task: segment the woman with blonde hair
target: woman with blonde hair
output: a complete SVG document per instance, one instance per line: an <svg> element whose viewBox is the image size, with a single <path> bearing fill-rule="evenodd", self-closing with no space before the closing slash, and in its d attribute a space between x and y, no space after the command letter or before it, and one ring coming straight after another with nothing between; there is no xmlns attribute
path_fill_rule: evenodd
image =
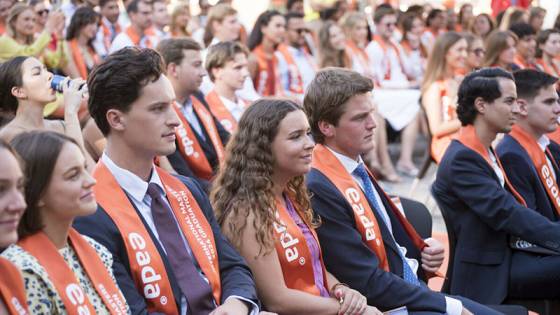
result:
<svg viewBox="0 0 560 315"><path fill-rule="evenodd" d="M478 36L484 39L493 31L495 27L495 23L493 18L489 14L483 13L476 16L471 22L469 27L469 31L473 34Z"/></svg>
<svg viewBox="0 0 560 315"><path fill-rule="evenodd" d="M355 71L372 79L374 75L372 69L368 55L365 50L367 45L371 39L371 33L368 26L365 14L358 12L347 12L341 19L340 24L346 36L346 51L350 58L352 63L352 69Z"/></svg>
<svg viewBox="0 0 560 315"><path fill-rule="evenodd" d="M341 28L333 21L325 21L322 25L319 31L319 68L332 67L340 67L352 69L352 61L346 50L346 38Z"/></svg>
<svg viewBox="0 0 560 315"><path fill-rule="evenodd" d="M242 27L237 18L237 12L234 8L227 4L223 3L212 7L208 13L206 25L204 29L203 41L205 48L217 42L234 41L239 39Z"/></svg>
<svg viewBox="0 0 560 315"><path fill-rule="evenodd" d="M179 4L175 6L171 14L170 33L172 37L191 37L191 32L189 31L190 13L190 9L188 4Z"/></svg>
<svg viewBox="0 0 560 315"><path fill-rule="evenodd" d="M356 291L341 283L325 269L319 243L314 229L319 224L313 215L304 177L311 169L311 154L314 146L307 117L300 107L292 101L277 99L261 99L250 106L240 119L237 132L228 144L226 158L215 181L211 196L211 202L224 234L245 258L254 275L259 296L266 309L282 314L381 314L378 310L367 305L366 298Z"/></svg>
<svg viewBox="0 0 560 315"><path fill-rule="evenodd" d="M500 67L508 71L512 72L520 68L514 63L516 52L516 44L518 40L517 36L512 31L502 31L496 30L487 37L485 41L485 45L486 53L483 64L484 67Z"/></svg>
<svg viewBox="0 0 560 315"><path fill-rule="evenodd" d="M457 117L456 110L456 104L458 88L463 76L462 74L464 69L467 57L467 42L461 34L456 32L448 32L441 36L437 39L428 62L427 68L421 88L422 96L422 105L426 114L431 135L431 154L434 160L439 163L452 138L458 131L461 125Z"/></svg>
<svg viewBox="0 0 560 315"><path fill-rule="evenodd" d="M60 68L64 66L66 61L64 56L62 41L57 41L57 46L55 52L47 49L53 34L56 34L57 38L62 38L62 34L65 22L64 15L60 12L54 12L50 13L43 32L35 39L36 14L31 6L26 5L22 3L18 3L11 8L7 21L7 31L5 35L0 38L0 63L17 56L32 56L42 59L47 67L52 68Z"/></svg>

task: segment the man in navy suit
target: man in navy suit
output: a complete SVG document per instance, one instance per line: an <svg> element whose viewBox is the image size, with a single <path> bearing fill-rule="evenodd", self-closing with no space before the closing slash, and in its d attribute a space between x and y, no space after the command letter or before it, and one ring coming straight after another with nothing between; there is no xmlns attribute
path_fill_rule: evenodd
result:
<svg viewBox="0 0 560 315"><path fill-rule="evenodd" d="M89 110L96 123L107 139L106 149L94 172L97 183L95 191L99 207L95 214L76 220L75 225L80 232L93 238L108 248L113 256L113 267L115 278L134 314L253 314L258 312L258 301L251 272L241 257L222 235L207 197L199 186L191 179L180 176L175 177L154 166L154 157L169 154L175 151L175 128L180 124L173 108L175 97L171 84L164 74L163 63L158 53L150 49L126 48L111 55L93 71L89 78Z"/></svg>
<svg viewBox="0 0 560 315"><path fill-rule="evenodd" d="M374 107L370 91L374 88L371 80L353 71L335 68L321 70L309 86L304 99L304 108L310 121L311 131L317 144L313 154L313 167L307 178L307 185L311 194L312 208L321 217L321 225L317 231L327 269L339 279L367 297L369 303L383 310L406 306L409 312L421 312L425 314L470 314L469 310L476 314L496 314L492 310L467 299L447 296L430 290L422 281L426 281L426 275L435 273L442 263L444 251L441 245L433 239L422 240L365 168L361 156L374 148L373 135L376 126L373 116Z"/></svg>
<svg viewBox="0 0 560 315"><path fill-rule="evenodd" d="M558 198L558 180L559 176L558 161L553 156L551 148L557 150L558 144L551 142L546 134L555 131L558 125L557 121L560 114L560 106L559 99L555 86L558 79L544 72L526 69L513 73L515 81L520 111L512 131L503 138L496 150L505 171L512 185L523 198L529 208L534 209L554 222L558 220L560 208L560 198Z"/></svg>
<svg viewBox="0 0 560 315"><path fill-rule="evenodd" d="M467 75L459 86L457 113L462 125L458 138L452 141L441 162L432 190L443 211L447 212L452 224L446 228L453 230L457 238L452 266L451 293L463 295L483 303L501 303L507 298L560 298L560 258L558 254L560 247L560 224L527 207L524 199L511 184L491 146L497 134L510 132L520 111L514 79L510 73L498 68L486 68ZM556 255L534 254L511 248L510 241L515 237L540 247ZM532 172L529 166L521 172Z"/></svg>
<svg viewBox="0 0 560 315"><path fill-rule="evenodd" d="M178 113L181 119L181 124L188 124L189 130L185 128L187 135L178 133L177 150L167 157L172 166L179 174L190 177L194 177L205 183L212 178L223 156L223 149L229 139L230 135L222 125L211 113L203 95L199 90L203 78L206 74L201 55L201 46L195 41L188 38L175 38L161 41L158 45L157 50L162 56L166 67L165 72L173 87L180 109ZM206 120L206 114L210 119ZM198 150L196 144L200 146Z"/></svg>

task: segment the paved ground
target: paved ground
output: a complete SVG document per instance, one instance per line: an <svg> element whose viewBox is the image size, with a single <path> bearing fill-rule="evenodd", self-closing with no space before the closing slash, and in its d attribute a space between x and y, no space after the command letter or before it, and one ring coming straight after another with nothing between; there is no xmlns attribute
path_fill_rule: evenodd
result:
<svg viewBox="0 0 560 315"><path fill-rule="evenodd" d="M381 182L382 187L389 193L394 194L416 200L426 205L432 214L433 222L433 232L446 232L444 221L438 208L430 193L430 189L431 185L435 179L436 165L432 163L425 177L419 181L413 191L411 191L414 180L414 178L402 176L403 181L400 183L395 183ZM422 163L426 148L427 148L426 141L423 137L419 137L415 146L414 157L414 161L418 168ZM398 158L400 145L397 143L391 143L389 146L389 150L395 164Z"/></svg>

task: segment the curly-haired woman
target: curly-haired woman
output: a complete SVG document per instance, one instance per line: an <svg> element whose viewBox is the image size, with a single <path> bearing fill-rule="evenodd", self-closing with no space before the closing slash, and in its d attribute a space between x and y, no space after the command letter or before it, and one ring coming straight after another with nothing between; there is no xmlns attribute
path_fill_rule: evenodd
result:
<svg viewBox="0 0 560 315"><path fill-rule="evenodd" d="M311 153L314 146L306 116L299 106L288 100L262 99L250 106L240 119L237 132L228 144L226 159L214 184L211 199L224 233L245 258L255 277L259 295L266 309L282 314L380 314L376 308L367 306L365 297L341 283L324 268L321 252L314 230L317 223L313 218L309 198L304 181L304 176L311 168Z"/></svg>

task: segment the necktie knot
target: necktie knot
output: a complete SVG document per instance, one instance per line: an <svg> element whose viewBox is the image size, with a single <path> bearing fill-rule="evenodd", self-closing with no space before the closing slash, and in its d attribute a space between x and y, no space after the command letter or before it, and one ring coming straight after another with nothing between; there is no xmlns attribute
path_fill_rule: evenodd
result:
<svg viewBox="0 0 560 315"><path fill-rule="evenodd" d="M360 163L353 172L356 176L360 177L360 180L361 178L363 182L370 181L368 172L367 171L364 165L365 164Z"/></svg>
<svg viewBox="0 0 560 315"><path fill-rule="evenodd" d="M149 183L147 191L147 195L149 195L153 201L161 197L161 191L157 184L155 183Z"/></svg>

